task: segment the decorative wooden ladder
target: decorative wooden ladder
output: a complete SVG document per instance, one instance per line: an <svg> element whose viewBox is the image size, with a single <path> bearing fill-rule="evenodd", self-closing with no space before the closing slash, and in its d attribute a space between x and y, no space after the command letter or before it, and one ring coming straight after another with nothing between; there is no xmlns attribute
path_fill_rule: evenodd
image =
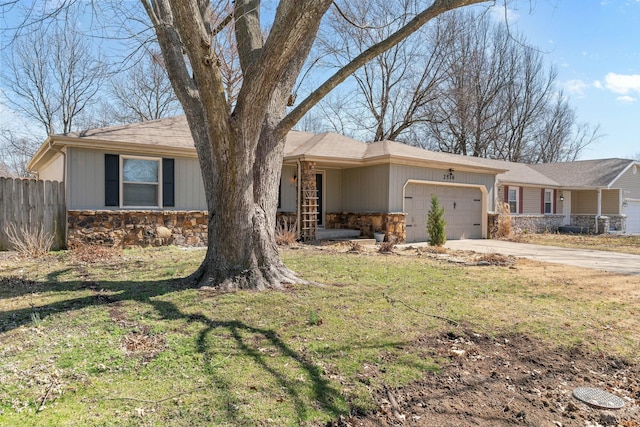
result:
<svg viewBox="0 0 640 427"><path fill-rule="evenodd" d="M302 224L301 231L301 239L304 241L309 241L316 240L317 235L316 235L318 215L318 197L316 189L303 189L303 196L301 210L301 220Z"/></svg>

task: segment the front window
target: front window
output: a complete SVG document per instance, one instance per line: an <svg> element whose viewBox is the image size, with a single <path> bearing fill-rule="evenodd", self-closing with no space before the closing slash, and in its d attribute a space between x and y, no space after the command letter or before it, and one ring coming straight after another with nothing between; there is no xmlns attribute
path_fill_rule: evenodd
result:
<svg viewBox="0 0 640 427"><path fill-rule="evenodd" d="M553 213L553 191L551 190L545 190L544 195L544 212L545 214L549 214Z"/></svg>
<svg viewBox="0 0 640 427"><path fill-rule="evenodd" d="M122 164L121 168L122 174L122 206L135 207L159 207L161 204L159 186L160 166L160 159L146 158L134 158L122 157Z"/></svg>
<svg viewBox="0 0 640 427"><path fill-rule="evenodd" d="M510 209L510 213L518 213L518 194L519 190L516 186L515 188L510 187L508 193L508 202Z"/></svg>

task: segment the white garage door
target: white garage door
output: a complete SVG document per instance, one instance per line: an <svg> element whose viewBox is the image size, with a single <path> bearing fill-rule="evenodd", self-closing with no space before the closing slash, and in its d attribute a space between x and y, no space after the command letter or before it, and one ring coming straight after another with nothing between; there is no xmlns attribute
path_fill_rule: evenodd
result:
<svg viewBox="0 0 640 427"><path fill-rule="evenodd" d="M624 212L627 216L626 221L626 231L628 234L632 234L640 233L640 200L632 201L628 200Z"/></svg>
<svg viewBox="0 0 640 427"><path fill-rule="evenodd" d="M407 215L407 242L421 242L429 240L426 230L426 222L431 203L431 195L434 194L438 197L439 203L445 210L444 214L445 218L447 239L454 240L468 238L482 238L482 195L480 189L463 187L420 184L421 183L409 183L405 190L405 211Z"/></svg>

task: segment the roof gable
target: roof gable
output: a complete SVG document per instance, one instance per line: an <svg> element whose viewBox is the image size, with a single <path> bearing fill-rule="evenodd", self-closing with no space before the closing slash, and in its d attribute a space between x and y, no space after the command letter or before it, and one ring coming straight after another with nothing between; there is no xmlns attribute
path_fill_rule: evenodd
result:
<svg viewBox="0 0 640 427"><path fill-rule="evenodd" d="M589 160L559 163L552 163L531 165L532 168L556 181L563 187L582 188L606 188L611 186L624 171L632 165L635 161L626 159L612 158L610 159Z"/></svg>

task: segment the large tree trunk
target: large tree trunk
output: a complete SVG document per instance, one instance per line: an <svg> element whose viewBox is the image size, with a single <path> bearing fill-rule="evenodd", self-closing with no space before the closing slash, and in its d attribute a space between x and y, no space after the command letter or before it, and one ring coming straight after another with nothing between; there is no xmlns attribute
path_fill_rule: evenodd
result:
<svg viewBox="0 0 640 427"><path fill-rule="evenodd" d="M189 279L202 285L221 287L226 290L239 289L252 289L281 288L286 284L302 282L282 263L274 237L277 205L277 195L282 163L283 140L274 140L272 130L264 130L259 141L258 162L251 158L235 164L227 169L218 171L216 176L205 177L205 190L217 202L209 211L208 248L205 258L199 269ZM232 145L240 145L239 141Z"/></svg>
<svg viewBox="0 0 640 427"><path fill-rule="evenodd" d="M247 288L256 289L279 288L288 283L301 282L280 260L274 238L278 188L283 158L284 140L291 127L323 96L365 62L402 40L434 16L452 8L484 0L438 0L388 39L370 48L323 85L292 111L286 114L286 102L314 41L322 18L334 0L280 0L268 37L264 41L259 16L260 0L234 0L235 31L243 82L233 109L227 102L216 55L212 45L211 11L208 0L141 0L154 26L172 85L184 109L193 137L202 173L209 212L208 249L203 263L189 279L199 284L230 289Z"/></svg>

